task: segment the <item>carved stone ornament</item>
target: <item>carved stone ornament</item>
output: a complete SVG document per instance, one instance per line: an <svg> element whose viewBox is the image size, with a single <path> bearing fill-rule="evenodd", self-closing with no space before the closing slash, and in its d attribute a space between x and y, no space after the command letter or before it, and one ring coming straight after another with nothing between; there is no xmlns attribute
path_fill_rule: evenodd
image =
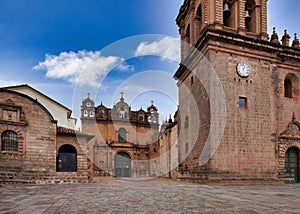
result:
<svg viewBox="0 0 300 214"><path fill-rule="evenodd" d="M294 121L289 124L287 129L282 132L279 136L279 138L284 139L300 139L300 123L296 121Z"/></svg>

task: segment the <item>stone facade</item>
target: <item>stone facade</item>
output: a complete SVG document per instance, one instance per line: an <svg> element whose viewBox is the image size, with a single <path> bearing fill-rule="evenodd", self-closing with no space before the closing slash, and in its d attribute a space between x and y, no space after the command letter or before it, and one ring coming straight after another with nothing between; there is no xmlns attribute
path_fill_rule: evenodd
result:
<svg viewBox="0 0 300 214"><path fill-rule="evenodd" d="M293 148L297 155L296 166L292 170L295 176L294 182L299 182L299 145L298 138L288 135L281 136L282 132L293 124L295 130L299 129L298 121L300 120L299 98L300 56L299 42L296 35L290 47L289 35L285 31L280 44L275 28L270 40L267 35L267 1L242 0L228 1L218 0L214 1L194 0L185 0L180 10L177 20L182 41L182 62L180 67L174 75L178 81L179 91L179 134L178 138L179 160L183 169L179 178L192 179L205 182L263 182L280 183L289 181L287 173L290 169L286 160L288 148ZM186 126L186 118L190 118Z"/></svg>
<svg viewBox="0 0 300 214"><path fill-rule="evenodd" d="M174 76L178 80L179 94L179 105L174 120L170 119L164 123L159 132L159 118L158 109L152 104L145 110L132 111L122 94L119 102L109 109L101 103L98 107L89 96L82 101L81 112L82 129L85 134L77 132L70 128L75 120L70 117L71 111L29 87L25 86L0 89L0 132L1 136L0 149L0 182L23 182L34 183L70 181L86 182L88 177L101 176L114 176L140 178L159 175L172 178L193 180L206 183L300 183L300 101L299 97L300 59L299 40L295 34L292 42L286 30L280 40L274 28L270 39L267 34L267 0L185 0L176 19L181 39L181 64ZM63 114L68 117L59 121ZM36 96L43 99L41 103ZM62 127L58 125L64 124L68 127Z"/></svg>
<svg viewBox="0 0 300 214"><path fill-rule="evenodd" d="M176 178L178 175L177 168L179 164L178 161L178 132L177 119L177 115L175 112L174 120L172 120L170 115L170 119L166 121L162 124L160 132L159 143L159 176L162 176L170 178Z"/></svg>
<svg viewBox="0 0 300 214"><path fill-rule="evenodd" d="M24 94L4 88L0 90L0 134L1 138L0 145L0 182L46 183L50 183L68 181L66 182L87 182L88 178L87 159L83 152L81 144L86 146L87 142L92 136L81 134L77 137L75 131L57 126L57 122L46 108L36 100ZM77 153L75 157L77 161L76 171L71 172L58 172L58 168L59 149L64 145L75 146Z"/></svg>
<svg viewBox="0 0 300 214"><path fill-rule="evenodd" d="M81 108L81 119L83 132L95 135L95 139L89 143L89 157L92 162L91 174L95 176L107 176L130 177L136 178L143 177L156 176L158 169L158 162L157 158L159 153L158 149L159 119L158 110L153 104L145 110L141 109L137 111L132 111L130 106L126 102L122 95L119 102L112 107L114 108L108 108L101 103L99 106L95 106L94 101L89 97L83 100Z"/></svg>

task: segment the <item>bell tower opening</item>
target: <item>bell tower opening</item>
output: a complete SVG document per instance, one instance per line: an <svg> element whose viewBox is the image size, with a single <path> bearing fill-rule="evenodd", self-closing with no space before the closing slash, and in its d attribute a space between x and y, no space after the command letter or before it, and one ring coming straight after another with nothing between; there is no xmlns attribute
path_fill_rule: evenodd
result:
<svg viewBox="0 0 300 214"><path fill-rule="evenodd" d="M202 24L203 24L202 17L203 19L202 9L202 5L200 4L197 9L195 20L196 22L196 35L197 33L196 38L198 39L200 35L201 31L203 27Z"/></svg>
<svg viewBox="0 0 300 214"><path fill-rule="evenodd" d="M225 27L233 28L237 27L235 25L235 18L236 16L235 7L234 3L230 3L229 1L224 1L223 6L223 23Z"/></svg>
<svg viewBox="0 0 300 214"><path fill-rule="evenodd" d="M245 36L264 40L268 40L267 27L267 0L256 1L254 0L218 0L212 1L196 0L198 1L185 0L180 10L176 20L183 43L194 45L199 41L201 32L206 28L219 30L242 35ZM187 49L184 45L182 49L182 59L186 58L185 54Z"/></svg>
<svg viewBox="0 0 300 214"><path fill-rule="evenodd" d="M184 40L188 43L190 43L191 39L190 30L190 25L187 26L189 27L187 27L185 36L186 40Z"/></svg>
<svg viewBox="0 0 300 214"><path fill-rule="evenodd" d="M257 8L254 0L247 0L246 4L245 5L245 18L244 16L245 22L245 27L247 31L251 32L256 33L257 23Z"/></svg>

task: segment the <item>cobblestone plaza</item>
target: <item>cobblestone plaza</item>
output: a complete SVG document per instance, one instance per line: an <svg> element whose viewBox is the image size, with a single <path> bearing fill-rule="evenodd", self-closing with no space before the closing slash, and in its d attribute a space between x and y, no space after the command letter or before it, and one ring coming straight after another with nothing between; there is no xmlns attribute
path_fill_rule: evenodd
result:
<svg viewBox="0 0 300 214"><path fill-rule="evenodd" d="M300 203L299 184L289 185L272 185L228 186L209 186L158 178L150 180L144 180L138 181L110 178L99 178L96 183L84 184L63 184L41 185L19 185L5 184L0 187L0 213L212 213L265 213L299 213Z"/></svg>

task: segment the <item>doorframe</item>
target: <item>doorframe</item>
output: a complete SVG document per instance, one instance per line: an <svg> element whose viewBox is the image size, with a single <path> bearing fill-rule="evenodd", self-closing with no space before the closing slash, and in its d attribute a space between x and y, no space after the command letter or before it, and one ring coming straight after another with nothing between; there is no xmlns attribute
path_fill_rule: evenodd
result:
<svg viewBox="0 0 300 214"><path fill-rule="evenodd" d="M289 184L292 183L299 183L300 170L299 166L300 168L300 164L299 162L300 160L299 155L299 151L300 151L297 147L291 146L293 147L290 147L286 150L285 155L285 183ZM297 180L294 182L286 182L288 181L286 177L286 157L289 150L294 150L297 154L297 162L296 162L297 164L296 169L298 176L297 175Z"/></svg>
<svg viewBox="0 0 300 214"><path fill-rule="evenodd" d="M74 146L70 144L62 144L64 145L60 145L57 151L56 162L56 172L77 172L78 170L78 152L75 146ZM64 146L66 146L73 147L73 148L75 152L75 153L74 152L70 152L70 154L74 154L75 154L75 171L61 171L59 165L60 165L59 160L59 158L60 154L64 153L69 153L67 152L62 152L60 153L60 149Z"/></svg>
<svg viewBox="0 0 300 214"><path fill-rule="evenodd" d="M115 154L113 164L114 162L114 168L113 173L114 171L114 176L116 176L117 178L116 172L117 168L116 167L116 158L118 155L124 153L122 154L127 154L129 156L130 160L130 166L129 170L130 168L129 173L130 175L127 177L132 177L132 158L130 154L131 153L129 153L126 151L119 151ZM117 176L120 177L126 177L124 176Z"/></svg>
<svg viewBox="0 0 300 214"><path fill-rule="evenodd" d="M279 139L278 144L278 150L276 151L278 159L278 177L282 183L286 183L285 176L285 157L288 150L288 149L293 148L297 149L298 151L298 158L299 170L298 177L299 175L298 184L300 181L300 139Z"/></svg>

